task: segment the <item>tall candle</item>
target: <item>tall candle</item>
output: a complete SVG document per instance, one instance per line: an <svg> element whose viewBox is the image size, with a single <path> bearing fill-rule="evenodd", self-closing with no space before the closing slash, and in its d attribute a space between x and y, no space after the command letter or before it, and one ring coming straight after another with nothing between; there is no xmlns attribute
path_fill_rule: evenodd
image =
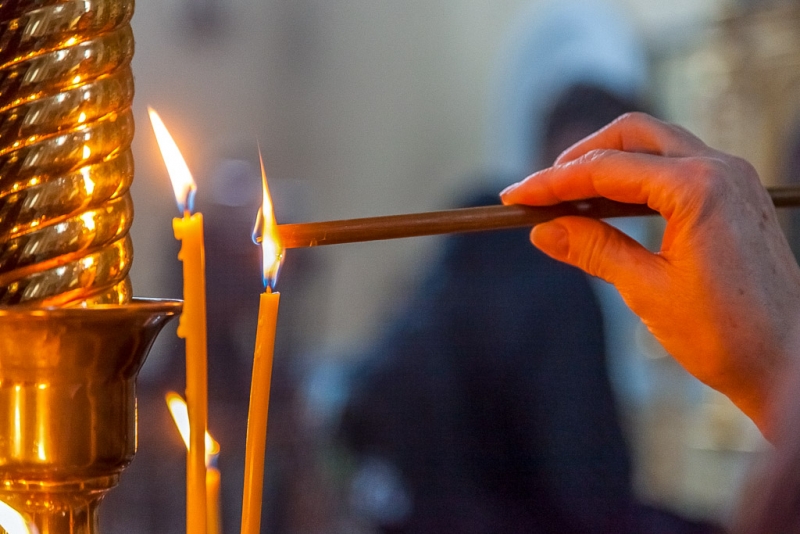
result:
<svg viewBox="0 0 800 534"><path fill-rule="evenodd" d="M280 294L272 292L283 258L283 251L277 238L277 228L262 161L262 206L257 218L254 240L257 232L261 232L262 261L263 277L266 291L260 295L260 302L252 374L245 457L245 476L244 483L241 534L259 534L260 528L269 402L275 335Z"/></svg>
<svg viewBox="0 0 800 534"><path fill-rule="evenodd" d="M280 294L267 291L261 294L252 375L246 444L243 503L242 534L258 534L260 530L262 499L269 402L275 334Z"/></svg>
<svg viewBox="0 0 800 534"><path fill-rule="evenodd" d="M186 163L172 138L156 112L150 108L149 114L174 190L179 209L184 216L173 220L174 236L182 242L178 257L183 263L183 289L184 303L177 334L186 341L186 395L190 428L189 450L187 456L186 526L188 534L206 533L207 510L205 447L204 437L207 425L207 364L205 272L203 221L201 213L191 214L196 186Z"/></svg>

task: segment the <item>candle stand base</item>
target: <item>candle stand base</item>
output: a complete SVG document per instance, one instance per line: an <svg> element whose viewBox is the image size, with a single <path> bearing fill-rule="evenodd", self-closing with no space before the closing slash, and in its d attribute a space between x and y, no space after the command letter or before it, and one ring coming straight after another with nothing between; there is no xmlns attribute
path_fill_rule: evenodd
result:
<svg viewBox="0 0 800 534"><path fill-rule="evenodd" d="M41 309L0 308L0 499L29 516L43 534L93 534L98 532L98 506L105 493L117 484L121 472L131 461L136 449L136 414L135 379L157 334L166 322L180 312L181 303L177 301L134 299L130 305Z"/></svg>

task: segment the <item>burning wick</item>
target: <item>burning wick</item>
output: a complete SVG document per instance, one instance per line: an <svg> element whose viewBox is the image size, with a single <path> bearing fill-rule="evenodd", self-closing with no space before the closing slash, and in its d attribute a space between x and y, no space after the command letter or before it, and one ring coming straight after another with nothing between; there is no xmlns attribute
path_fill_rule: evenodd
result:
<svg viewBox="0 0 800 534"><path fill-rule="evenodd" d="M186 516L187 534L206 533L206 476L204 432L207 426L207 359L205 274L203 218L201 213L191 214L196 186L186 163L172 138L158 115L153 109L149 109L149 114L175 193L178 207L183 217L173 219L174 236L182 242L178 257L183 263L183 291L184 303L177 334L186 340L186 393L190 426L190 443L187 459L187 503Z"/></svg>
<svg viewBox="0 0 800 534"><path fill-rule="evenodd" d="M284 259L284 251L278 231L278 226L276 221L262 156L259 148L259 156L262 186L262 206L257 213L252 239L256 245L261 245L262 255L262 281L268 292L274 290L278 275Z"/></svg>
<svg viewBox="0 0 800 534"><path fill-rule="evenodd" d="M255 242L260 232L262 253L262 274L265 290L260 296L260 301L251 385L245 456L245 470L242 513L241 534L259 534L260 528L268 415L274 344L280 294L273 291L283 259L283 249L277 233L277 228L263 164L263 160L259 154L261 161L262 185L262 205L256 217L256 226L253 237Z"/></svg>
<svg viewBox="0 0 800 534"><path fill-rule="evenodd" d="M207 534L218 534L222 533L220 494L221 473L217 467L217 462L220 451L219 443L206 431L205 436L205 462L207 470L206 475L207 515ZM186 403L180 395L174 392L169 392L166 396L166 401L175 423L188 451L190 447L190 425Z"/></svg>

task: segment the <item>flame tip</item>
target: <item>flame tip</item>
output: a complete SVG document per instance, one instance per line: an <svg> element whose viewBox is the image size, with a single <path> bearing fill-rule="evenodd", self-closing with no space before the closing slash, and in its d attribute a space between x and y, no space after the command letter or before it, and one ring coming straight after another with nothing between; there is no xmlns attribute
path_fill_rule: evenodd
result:
<svg viewBox="0 0 800 534"><path fill-rule="evenodd" d="M156 111L148 106L148 110L154 132L172 184L179 211L183 214L192 212L194 205L194 200L197 187L187 165L174 140Z"/></svg>
<svg viewBox="0 0 800 534"><path fill-rule="evenodd" d="M284 252L277 229L277 223L275 217L262 154L259 146L259 158L261 170L262 192L262 205L257 213L255 225L252 238L255 243L259 245L259 236L262 252L262 282L267 291L274 291L277 279L283 260Z"/></svg>

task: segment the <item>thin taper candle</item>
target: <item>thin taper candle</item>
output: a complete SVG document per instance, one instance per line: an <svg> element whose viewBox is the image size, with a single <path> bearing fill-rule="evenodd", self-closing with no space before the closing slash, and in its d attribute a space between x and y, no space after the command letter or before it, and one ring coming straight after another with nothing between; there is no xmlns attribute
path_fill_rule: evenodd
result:
<svg viewBox="0 0 800 534"><path fill-rule="evenodd" d="M253 236L254 242L261 233L262 270L263 280L266 290L260 296L260 300L251 384L245 457L245 470L242 513L241 534L259 534L262 508L265 457L267 438L267 429L274 346L280 294L273 291L283 259L283 249L277 235L275 219L262 159L261 163L262 181L262 205L257 215Z"/></svg>
<svg viewBox="0 0 800 534"><path fill-rule="evenodd" d="M205 272L202 213L173 220L175 237L181 241L181 249L178 257L183 263L184 291L184 306L177 332L178 336L185 339L186 363L186 396L190 426L190 437L187 458L187 502L186 517L188 534L206 532L207 504L206 490L205 435L207 424L207 366Z"/></svg>
<svg viewBox="0 0 800 534"><path fill-rule="evenodd" d="M222 534L221 495L221 473L219 469L213 465L207 466L206 490L207 494L207 534Z"/></svg>
<svg viewBox="0 0 800 534"><path fill-rule="evenodd" d="M268 416L275 336L280 294L267 291L260 295L258 322L251 383L250 402L246 440L243 509L241 534L259 534L260 528Z"/></svg>
<svg viewBox="0 0 800 534"><path fill-rule="evenodd" d="M159 146L170 176L179 210L184 216L173 220L174 236L182 243L178 257L183 263L183 287L184 305L178 329L178 336L185 339L186 367L186 397L190 427L189 449L187 455L186 534L206 533L207 521L206 462L205 436L207 428L207 355L205 270L203 218L201 213L191 213L196 186L189 170L176 144L155 110L149 109L149 114Z"/></svg>

